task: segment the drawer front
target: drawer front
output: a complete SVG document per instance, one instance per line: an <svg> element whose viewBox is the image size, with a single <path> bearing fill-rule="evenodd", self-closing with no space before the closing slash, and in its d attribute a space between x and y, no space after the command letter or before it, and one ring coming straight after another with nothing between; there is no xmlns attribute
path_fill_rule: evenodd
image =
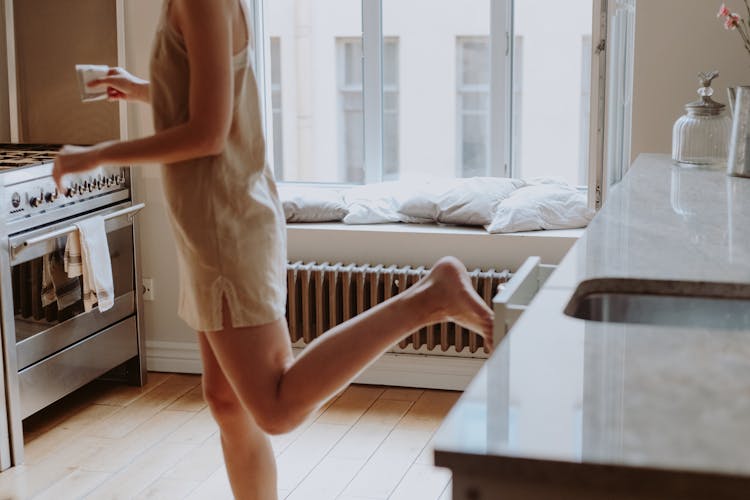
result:
<svg viewBox="0 0 750 500"><path fill-rule="evenodd" d="M131 317L19 372L19 384L22 418L29 416L138 354L136 319Z"/></svg>
<svg viewBox="0 0 750 500"><path fill-rule="evenodd" d="M556 266L543 265L539 257L534 256L528 258L507 283L501 285L501 290L493 299L493 308L495 315L495 320L493 334L494 345L497 346L504 337L510 330L541 288Z"/></svg>

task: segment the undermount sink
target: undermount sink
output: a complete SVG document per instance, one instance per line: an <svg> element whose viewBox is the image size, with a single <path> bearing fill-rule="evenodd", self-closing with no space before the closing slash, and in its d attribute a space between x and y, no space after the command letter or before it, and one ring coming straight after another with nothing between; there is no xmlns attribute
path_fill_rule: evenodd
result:
<svg viewBox="0 0 750 500"><path fill-rule="evenodd" d="M582 282L564 311L566 315L585 320L613 323L645 324L669 326L724 329L731 330L750 330L750 285L741 284L618 279L599 279Z"/></svg>

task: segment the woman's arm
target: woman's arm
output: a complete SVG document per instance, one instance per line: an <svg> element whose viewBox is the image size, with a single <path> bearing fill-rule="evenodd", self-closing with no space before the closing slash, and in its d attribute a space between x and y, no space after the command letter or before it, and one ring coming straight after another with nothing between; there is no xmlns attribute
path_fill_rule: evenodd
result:
<svg viewBox="0 0 750 500"><path fill-rule="evenodd" d="M62 149L55 162L53 176L59 185L64 174L88 170L102 164L172 163L217 154L223 150L231 125L233 101L232 36L232 0L173 0L170 22L174 22L185 40L190 68L189 119L183 124L167 129L149 137L125 142L114 141L83 148L69 146Z"/></svg>

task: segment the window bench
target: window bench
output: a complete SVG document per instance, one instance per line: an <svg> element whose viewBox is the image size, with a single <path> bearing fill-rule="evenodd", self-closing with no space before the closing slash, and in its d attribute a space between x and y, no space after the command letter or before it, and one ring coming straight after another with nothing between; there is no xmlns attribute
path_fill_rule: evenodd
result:
<svg viewBox="0 0 750 500"><path fill-rule="evenodd" d="M346 263L429 266L444 255L452 255L462 260L468 268L488 268L516 270L530 255L539 256L546 264L558 264L586 229L575 229L539 231L504 234L490 234L482 228L462 227L433 224L407 224L349 225L337 223L288 223L288 255L290 261L342 262Z"/></svg>

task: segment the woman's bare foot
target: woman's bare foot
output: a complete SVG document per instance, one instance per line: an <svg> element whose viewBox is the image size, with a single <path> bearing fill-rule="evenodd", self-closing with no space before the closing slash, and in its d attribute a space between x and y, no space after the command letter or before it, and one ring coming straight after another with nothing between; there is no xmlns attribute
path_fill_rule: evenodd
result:
<svg viewBox="0 0 750 500"><path fill-rule="evenodd" d="M444 257L436 263L425 278L411 288L426 314L428 323L436 323L448 320L459 324L482 335L488 347L492 348L493 312L480 297L473 288L465 267L459 260L453 257Z"/></svg>

